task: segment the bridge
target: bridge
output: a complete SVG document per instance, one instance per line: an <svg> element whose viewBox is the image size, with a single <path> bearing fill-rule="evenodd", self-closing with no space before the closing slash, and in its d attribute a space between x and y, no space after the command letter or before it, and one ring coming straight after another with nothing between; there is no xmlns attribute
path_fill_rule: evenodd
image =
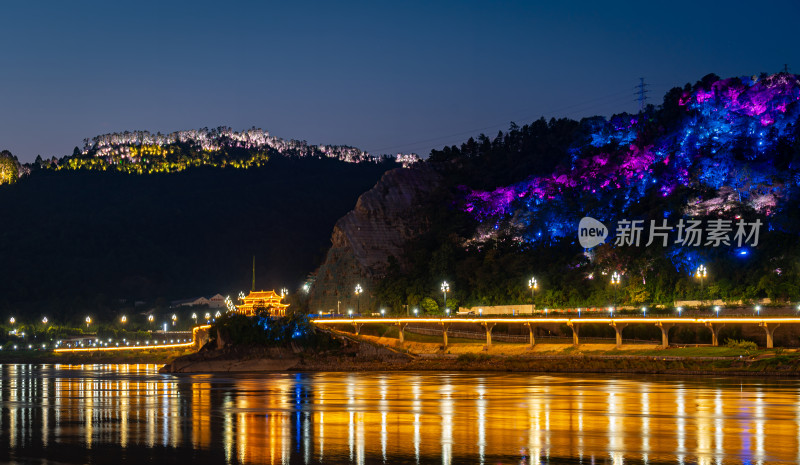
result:
<svg viewBox="0 0 800 465"><path fill-rule="evenodd" d="M678 325L698 325L708 328L712 334L712 346L719 346L719 331L726 325L752 324L763 328L766 334L766 348L774 348L774 332L780 325L800 324L800 317L784 317L780 316L762 317L664 317L654 316L652 317L612 317L602 318L594 317L580 318L558 317L536 317L532 318L518 317L497 317L463 318L459 317L441 318L390 318L315 318L310 321L320 326L333 325L352 325L355 333L358 334L364 325L395 325L399 327L399 341L404 343L404 330L409 323L431 325L442 329L444 347L448 347L448 332L454 323L469 323L481 325L485 331L487 347L492 345L492 331L496 324L518 324L528 327L530 347L535 345L535 332L537 327L542 326L566 324L572 331L573 344L577 346L580 342L580 329L583 324L608 324L615 330L617 348L622 347L622 330L630 324L653 324L661 330L662 340L662 347L667 348L669 344L669 330Z"/></svg>
<svg viewBox="0 0 800 465"><path fill-rule="evenodd" d="M188 348L195 347L199 349L203 342L203 338L207 339L207 331L212 325L200 325L192 328L192 338L190 342L167 343L165 340L163 344L159 344L154 340L153 344L142 345L124 346L105 347L101 346L89 347L67 348L57 348L52 351L55 353L74 353L130 351L141 351L146 350L150 351L157 350L169 350L179 348Z"/></svg>

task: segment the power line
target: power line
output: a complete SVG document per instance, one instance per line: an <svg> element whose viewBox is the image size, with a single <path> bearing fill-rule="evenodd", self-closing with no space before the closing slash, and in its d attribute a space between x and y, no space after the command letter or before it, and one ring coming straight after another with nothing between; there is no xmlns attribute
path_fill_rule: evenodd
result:
<svg viewBox="0 0 800 465"><path fill-rule="evenodd" d="M629 90L622 90L608 95L547 111L542 112L536 116L529 116L522 118L513 118L508 121L531 121L539 118L546 114L562 113L563 111L588 105L589 106L566 114L572 114L581 112L615 103L621 103L628 100ZM473 129L413 142L368 150L369 153L376 153L391 149L397 149L417 146L423 144L465 135L473 134L477 132L506 126L508 122ZM598 105L597 102L603 101L614 97L618 97Z"/></svg>
<svg viewBox="0 0 800 465"><path fill-rule="evenodd" d="M647 96L648 90L646 90L647 84L645 84L644 78L641 76L639 84L635 87L638 89L635 95L637 95L637 100L640 105L640 113L644 113L645 103Z"/></svg>

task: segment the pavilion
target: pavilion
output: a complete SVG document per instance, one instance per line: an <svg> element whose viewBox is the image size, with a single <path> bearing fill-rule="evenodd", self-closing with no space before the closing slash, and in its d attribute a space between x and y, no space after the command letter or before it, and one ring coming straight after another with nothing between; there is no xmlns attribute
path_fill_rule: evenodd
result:
<svg viewBox="0 0 800 465"><path fill-rule="evenodd" d="M237 306L239 313L249 316L253 316L261 311L265 311L273 316L282 317L286 315L286 308L290 305L280 302L284 298L273 290L271 291L252 291L242 299L243 302Z"/></svg>

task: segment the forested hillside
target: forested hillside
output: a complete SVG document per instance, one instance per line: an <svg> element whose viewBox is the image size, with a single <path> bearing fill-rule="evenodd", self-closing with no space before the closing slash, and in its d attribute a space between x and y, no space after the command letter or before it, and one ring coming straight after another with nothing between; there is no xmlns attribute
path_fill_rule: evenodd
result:
<svg viewBox="0 0 800 465"><path fill-rule="evenodd" d="M336 220L350 210L359 194L371 187L394 162L349 163L332 158L272 156L263 166L249 169L198 167L171 174L134 175L111 171L34 169L32 173L13 184L0 186L0 312L22 314L40 312L63 320L90 311L99 318L143 300L147 306L165 306L172 299L249 290L251 282L251 260L256 255L257 288L299 288L329 247L329 234Z"/></svg>
<svg viewBox="0 0 800 465"><path fill-rule="evenodd" d="M694 84L668 91L661 105L648 107L643 113L570 120L540 120L520 127L512 123L508 132L432 152L428 161L444 175L447 185L426 207L432 223L430 231L411 245L376 288L378 302L399 309L409 304L434 313L443 311L442 280L451 284L448 306L529 303L532 297L527 283L532 276L538 279L537 305L545 306L608 306L618 291L620 304L672 304L675 300L701 298L700 282L691 275L701 263L710 271L702 297L744 302L766 297L782 301L800 300L800 212L798 208L800 177L800 85L797 75L782 74L723 79L711 74ZM610 228L610 238L589 252L578 245L578 221L585 216L597 218ZM727 241L714 241L710 235L688 245L681 226L697 221L706 228L717 224ZM620 221L641 221L645 227L640 245L614 243ZM649 222L670 227L668 238L647 247ZM624 276L617 291L608 280L614 271ZM738 228L741 222L750 240L742 243ZM759 240L753 241L753 225L761 225Z"/></svg>

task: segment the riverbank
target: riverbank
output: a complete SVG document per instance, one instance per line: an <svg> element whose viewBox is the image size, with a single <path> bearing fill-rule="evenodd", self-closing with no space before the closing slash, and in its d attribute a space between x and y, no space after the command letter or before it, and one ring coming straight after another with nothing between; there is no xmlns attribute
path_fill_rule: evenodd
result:
<svg viewBox="0 0 800 465"><path fill-rule="evenodd" d="M0 353L0 364L143 364L165 364L177 358L193 353L195 349L177 349L173 350L156 349L152 350L110 351L95 351L76 353L55 353L51 351L7 351Z"/></svg>
<svg viewBox="0 0 800 465"><path fill-rule="evenodd" d="M570 344L542 344L532 347L527 344L501 343L494 344L487 350L484 345L474 341L455 344L445 350L438 343L411 341L400 344L398 340L367 336L338 335L348 342L341 350L316 352L298 349L230 347L224 350L209 350L177 358L162 368L162 373L214 373L290 371L301 372L416 371L459 371L565 373L605 373L764 376L800 376L800 353L794 350L747 350L724 347L693 347L661 349L655 344L630 345L618 350L613 344L587 344L575 347Z"/></svg>

